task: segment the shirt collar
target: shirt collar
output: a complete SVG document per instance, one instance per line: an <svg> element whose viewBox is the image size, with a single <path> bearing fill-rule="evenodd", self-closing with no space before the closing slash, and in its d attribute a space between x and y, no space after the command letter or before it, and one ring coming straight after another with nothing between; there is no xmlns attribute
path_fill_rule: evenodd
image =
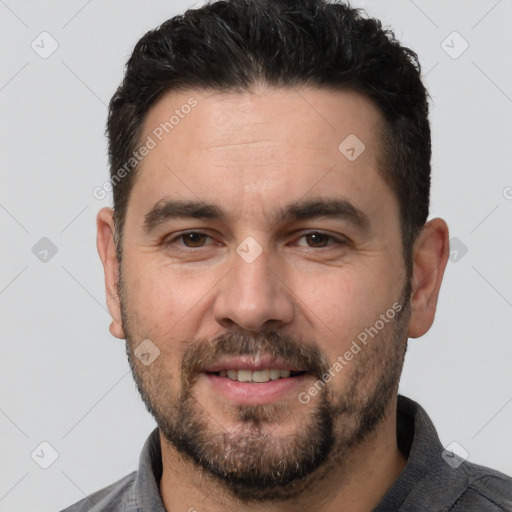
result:
<svg viewBox="0 0 512 512"><path fill-rule="evenodd" d="M433 424L426 412L418 403L406 397L398 395L397 410L397 440L399 448L407 459L407 463L398 478L373 512L386 512L392 510L401 510L401 506L421 501L424 510L443 510L451 504L461 492L461 487L466 469L465 464L457 471L448 464L443 458L444 449ZM431 492L433 488L443 489L443 496Z"/></svg>
<svg viewBox="0 0 512 512"><path fill-rule="evenodd" d="M135 481L134 490L134 500L137 512L147 511L158 512L166 512L161 497L159 489L159 485L163 470L160 437L158 427L149 436L142 450L139 461L139 467Z"/></svg>

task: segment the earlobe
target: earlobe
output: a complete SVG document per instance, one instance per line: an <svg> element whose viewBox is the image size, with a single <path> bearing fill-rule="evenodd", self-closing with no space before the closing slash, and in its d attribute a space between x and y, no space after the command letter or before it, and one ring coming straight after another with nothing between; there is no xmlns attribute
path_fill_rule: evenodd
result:
<svg viewBox="0 0 512 512"><path fill-rule="evenodd" d="M414 338L424 335L430 328L434 320L439 293L449 254L449 231L446 222L438 217L427 223L415 242L413 252L413 261L411 307L411 313L408 336Z"/></svg>
<svg viewBox="0 0 512 512"><path fill-rule="evenodd" d="M105 285L107 306L112 318L110 329L111 334L120 339L125 339L122 323L118 284L119 274L119 263L116 250L114 238L115 229L113 215L113 210L110 208L103 208L98 212L97 219L97 249L104 268Z"/></svg>
<svg viewBox="0 0 512 512"><path fill-rule="evenodd" d="M110 333L115 337L119 339L125 339L125 336L123 328L121 323L115 320L112 320L112 321L109 328Z"/></svg>

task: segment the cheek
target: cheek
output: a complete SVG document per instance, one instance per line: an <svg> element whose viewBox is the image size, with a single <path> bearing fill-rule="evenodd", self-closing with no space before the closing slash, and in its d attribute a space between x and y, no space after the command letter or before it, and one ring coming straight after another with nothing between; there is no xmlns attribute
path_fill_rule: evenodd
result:
<svg viewBox="0 0 512 512"><path fill-rule="evenodd" d="M209 303L209 296L205 293L214 287L214 282L210 283L199 275L177 270L167 266L145 264L141 259L139 266L134 257L127 266L125 287L132 334L142 339L148 338L158 346L168 371L176 369L191 341L195 337L202 318L209 313L205 309Z"/></svg>
<svg viewBox="0 0 512 512"><path fill-rule="evenodd" d="M309 319L313 337L328 356L334 359L345 352L352 342L366 328L373 326L380 316L386 312L398 298L398 290L395 294L396 283L381 281L377 282L375 277L368 272L364 274L352 270L344 270L340 269L321 278L317 276L311 283L297 277L298 291L297 295L300 299L302 314Z"/></svg>
<svg viewBox="0 0 512 512"><path fill-rule="evenodd" d="M173 391L177 391L179 383L179 367L185 348L187 335L184 331L185 322L182 320L185 313L183 309L183 303L180 299L181 293L162 278L160 272L153 276L146 268L146 273L132 274L125 284L127 301L127 312L129 316L130 336L135 339L131 342L136 346L140 340L148 339L158 347L159 355L154 364L148 367L141 367L141 371L146 374L146 379L152 379L153 387L162 383L158 379L163 379L167 382L174 382L171 387L176 386Z"/></svg>
<svg viewBox="0 0 512 512"><path fill-rule="evenodd" d="M142 325L147 325L159 319L164 319L168 320L173 310L172 304L175 291L157 274L146 270L145 272L132 272L129 279L126 284L126 288L131 311L135 313Z"/></svg>
<svg viewBox="0 0 512 512"><path fill-rule="evenodd" d="M126 278L124 278L124 284L129 302L131 311L136 313L140 321L149 326L156 323L168 329L182 317L190 309L200 296L200 290L196 290L194 281L166 266L153 265L143 260L137 262L135 258L126 265ZM148 254L147 259L155 257Z"/></svg>

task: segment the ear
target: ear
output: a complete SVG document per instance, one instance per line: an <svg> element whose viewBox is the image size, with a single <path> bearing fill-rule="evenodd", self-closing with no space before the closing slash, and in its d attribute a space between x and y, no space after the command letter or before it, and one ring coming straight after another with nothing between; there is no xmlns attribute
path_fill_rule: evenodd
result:
<svg viewBox="0 0 512 512"><path fill-rule="evenodd" d="M115 226L114 228L113 210L110 208L103 208L98 212L97 219L97 249L104 268L105 283L107 304L108 309L112 317L112 321L110 327L110 331L112 335L120 339L125 339L122 323L118 284L119 276L119 263L116 252L114 240Z"/></svg>
<svg viewBox="0 0 512 512"><path fill-rule="evenodd" d="M413 250L413 261L411 307L411 313L408 336L414 339L423 335L430 329L434 320L440 288L449 255L449 231L446 222L438 217L427 223L415 242Z"/></svg>

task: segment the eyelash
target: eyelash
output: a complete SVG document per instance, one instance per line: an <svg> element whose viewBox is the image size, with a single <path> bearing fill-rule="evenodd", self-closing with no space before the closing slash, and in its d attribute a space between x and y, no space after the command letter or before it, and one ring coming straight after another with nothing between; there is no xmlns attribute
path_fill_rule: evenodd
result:
<svg viewBox="0 0 512 512"><path fill-rule="evenodd" d="M299 240L305 237L313 235L319 235L323 237L327 237L329 240L333 240L335 242L324 246L318 247L314 247L308 246L308 248L313 249L326 249L336 245L340 246L347 245L348 240L343 237L337 239L335 236L319 231L310 231L302 234L297 240ZM164 240L164 245L166 248L170 248L175 245L178 240L182 239L187 236L192 235L199 235L203 237L212 238L207 234L200 231L187 231L189 232L184 232L169 239ZM205 244L197 247L191 247L183 244L179 246L179 250L188 250L201 249L205 247Z"/></svg>

